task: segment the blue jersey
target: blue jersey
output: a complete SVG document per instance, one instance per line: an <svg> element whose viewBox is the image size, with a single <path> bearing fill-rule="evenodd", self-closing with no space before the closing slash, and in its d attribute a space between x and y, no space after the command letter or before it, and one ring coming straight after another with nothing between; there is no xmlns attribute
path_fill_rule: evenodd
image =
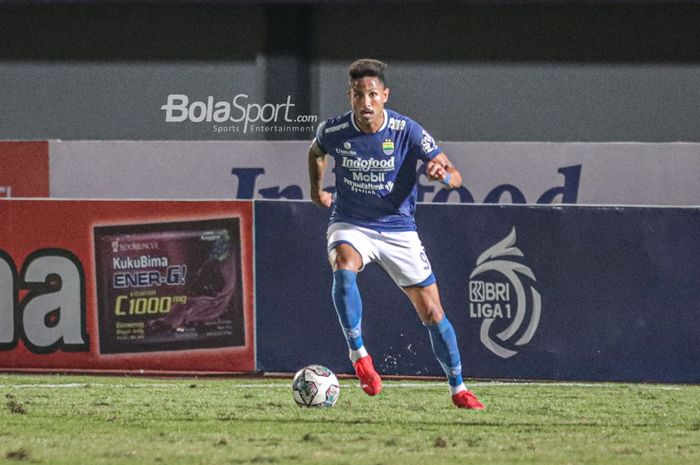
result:
<svg viewBox="0 0 700 465"><path fill-rule="evenodd" d="M392 110L384 110L384 123L376 133L364 133L357 126L351 112L327 120L319 126L316 136L317 145L335 160L336 195L330 222L345 222L379 231L416 231L414 216L417 193L417 164L419 160L428 161L442 152L433 139L418 123Z"/></svg>

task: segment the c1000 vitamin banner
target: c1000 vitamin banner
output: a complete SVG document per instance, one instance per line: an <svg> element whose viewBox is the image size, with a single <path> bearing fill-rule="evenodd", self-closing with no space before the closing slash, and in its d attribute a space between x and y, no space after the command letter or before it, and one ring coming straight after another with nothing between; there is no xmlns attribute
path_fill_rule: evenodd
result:
<svg viewBox="0 0 700 465"><path fill-rule="evenodd" d="M99 310L100 353L119 353L223 347L239 347L245 345L241 275L239 218L231 217L209 220L169 223L152 223L99 227L95 227L95 249Z"/></svg>
<svg viewBox="0 0 700 465"><path fill-rule="evenodd" d="M79 371L85 370L157 372L254 372L252 209L251 202L231 201L84 201L23 199L0 201L0 217L12 220L0 222L0 368L12 369Z"/></svg>

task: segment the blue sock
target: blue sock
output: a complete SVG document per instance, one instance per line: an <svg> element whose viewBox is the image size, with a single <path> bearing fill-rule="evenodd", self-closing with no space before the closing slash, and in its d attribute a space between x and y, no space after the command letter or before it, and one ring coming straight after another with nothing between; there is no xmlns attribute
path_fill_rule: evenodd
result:
<svg viewBox="0 0 700 465"><path fill-rule="evenodd" d="M453 327L445 315L437 325L423 324L428 330L434 354L442 367L448 378L449 385L455 387L460 385L464 382L461 373L461 361L455 332Z"/></svg>
<svg viewBox="0 0 700 465"><path fill-rule="evenodd" d="M351 350L357 350L364 346L361 333L362 302L359 290L356 283L357 273L347 270L340 269L334 272L333 275L332 298L348 345Z"/></svg>

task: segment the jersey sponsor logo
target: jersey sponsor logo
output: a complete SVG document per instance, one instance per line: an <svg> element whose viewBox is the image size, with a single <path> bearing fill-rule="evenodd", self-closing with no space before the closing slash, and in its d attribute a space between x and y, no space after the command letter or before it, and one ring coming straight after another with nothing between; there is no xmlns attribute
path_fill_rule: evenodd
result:
<svg viewBox="0 0 700 465"><path fill-rule="evenodd" d="M385 185L381 183L377 183L361 181L355 181L351 179L347 178L343 178L343 182L352 192L371 195L377 195L377 193L385 188Z"/></svg>
<svg viewBox="0 0 700 465"><path fill-rule="evenodd" d="M366 173L357 171L352 173L352 178L354 181L369 182L384 182L386 174L385 172L373 173L375 172Z"/></svg>
<svg viewBox="0 0 700 465"><path fill-rule="evenodd" d="M335 151L337 154L342 155L345 157L353 157L353 158L358 156L358 152L354 150L346 150L344 149L336 148Z"/></svg>
<svg viewBox="0 0 700 465"><path fill-rule="evenodd" d="M406 120L401 120L393 118L390 118L388 124L388 128L394 130L402 130L405 128L406 124Z"/></svg>
<svg viewBox="0 0 700 465"><path fill-rule="evenodd" d="M344 156L341 162L341 166L351 171L393 171L395 168L395 157L391 157L387 159L381 159L383 160L372 158L367 159L353 158Z"/></svg>
<svg viewBox="0 0 700 465"><path fill-rule="evenodd" d="M518 348L530 342L537 329L541 314L541 296L533 285L536 279L531 269L522 262L524 255L520 249L514 246L516 239L516 232L514 227L507 237L485 251L477 260L476 267L470 275L469 288L469 318L481 319L480 340L486 348L501 358L507 359L517 354ZM519 257L518 261L511 259L504 259L504 257ZM528 282L524 285L522 277L528 278ZM497 332L496 325L505 328ZM482 276L481 280L473 279Z"/></svg>
<svg viewBox="0 0 700 465"><path fill-rule="evenodd" d="M433 137L424 130L422 132L423 135L421 143L421 147L424 154L428 154L437 148L437 145Z"/></svg>
<svg viewBox="0 0 700 465"><path fill-rule="evenodd" d="M389 178L388 173L394 171L395 167L395 157L392 156L388 159L374 159L376 158L364 159L343 157L341 166L351 172L351 176L343 176L343 183L349 187L352 192L372 195L376 195L380 192L386 190L390 192L393 188L394 184Z"/></svg>
<svg viewBox="0 0 700 465"><path fill-rule="evenodd" d="M327 134L335 132L349 127L349 122L344 122L344 123L337 125L329 127L324 128L324 134Z"/></svg>
<svg viewBox="0 0 700 465"><path fill-rule="evenodd" d="M386 139L382 144L382 150L385 155L389 155L393 154L395 147L393 141L389 139Z"/></svg>
<svg viewBox="0 0 700 465"><path fill-rule="evenodd" d="M337 154L351 157L356 157L358 156L358 152L354 150L352 150L352 146L351 142L347 141L346 141L341 145L344 145L342 149L337 147L336 146L335 151Z"/></svg>

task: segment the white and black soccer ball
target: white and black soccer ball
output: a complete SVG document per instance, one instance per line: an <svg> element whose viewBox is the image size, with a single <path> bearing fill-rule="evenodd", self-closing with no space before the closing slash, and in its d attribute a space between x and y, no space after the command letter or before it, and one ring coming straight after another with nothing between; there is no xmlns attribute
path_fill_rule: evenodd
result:
<svg viewBox="0 0 700 465"><path fill-rule="evenodd" d="M334 373L329 369L320 365L308 365L297 372L293 378L292 385L293 398L300 407L331 407L337 402L340 391L339 383Z"/></svg>

